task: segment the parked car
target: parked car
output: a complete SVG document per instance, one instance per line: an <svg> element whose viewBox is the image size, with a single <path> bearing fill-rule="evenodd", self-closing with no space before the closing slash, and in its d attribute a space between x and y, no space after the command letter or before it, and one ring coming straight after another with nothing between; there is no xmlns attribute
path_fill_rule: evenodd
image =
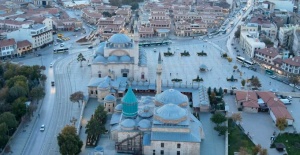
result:
<svg viewBox="0 0 300 155"><path fill-rule="evenodd" d="M55 84L53 80L51 83L51 86L55 86Z"/></svg>
<svg viewBox="0 0 300 155"><path fill-rule="evenodd" d="M64 44L62 43L61 42L60 47L64 47Z"/></svg>
<svg viewBox="0 0 300 155"><path fill-rule="evenodd" d="M37 57L41 56L41 54L36 54Z"/></svg>
<svg viewBox="0 0 300 155"><path fill-rule="evenodd" d="M51 69L53 66L53 64L51 62L49 66Z"/></svg>
<svg viewBox="0 0 300 155"><path fill-rule="evenodd" d="M93 46L89 46L88 49L93 49Z"/></svg>
<svg viewBox="0 0 300 155"><path fill-rule="evenodd" d="M277 76L274 75L270 76L270 78L275 79L276 77Z"/></svg>
<svg viewBox="0 0 300 155"><path fill-rule="evenodd" d="M291 101L292 100L292 96L287 96L287 99Z"/></svg>
<svg viewBox="0 0 300 155"><path fill-rule="evenodd" d="M45 129L45 125L43 125L45 124L41 125L40 130L41 131L43 132Z"/></svg>

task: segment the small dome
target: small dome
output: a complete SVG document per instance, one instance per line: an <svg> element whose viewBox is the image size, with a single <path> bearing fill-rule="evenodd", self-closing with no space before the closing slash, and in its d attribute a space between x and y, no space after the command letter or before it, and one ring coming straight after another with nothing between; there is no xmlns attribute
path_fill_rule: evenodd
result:
<svg viewBox="0 0 300 155"><path fill-rule="evenodd" d="M118 104L115 108L115 110L114 108L115 112L122 112L123 106L122 104Z"/></svg>
<svg viewBox="0 0 300 155"><path fill-rule="evenodd" d="M134 120L130 119L125 119L121 122L121 126L123 130L127 130L125 129L130 130L134 129L134 128L136 124Z"/></svg>
<svg viewBox="0 0 300 155"><path fill-rule="evenodd" d="M106 62L106 58L102 57L104 56L99 55L92 61L95 63L99 62L104 63Z"/></svg>
<svg viewBox="0 0 300 155"><path fill-rule="evenodd" d="M161 106L162 103L163 104L167 104L171 103L181 106L187 106L188 100L187 96L178 91L174 89L170 89L166 90L160 94L157 94L155 97L156 102L159 102Z"/></svg>
<svg viewBox="0 0 300 155"><path fill-rule="evenodd" d="M112 35L108 41L108 42L116 44L123 44L131 42L131 40L127 35L123 34L116 34Z"/></svg>
<svg viewBox="0 0 300 155"><path fill-rule="evenodd" d="M100 43L98 48L96 52L97 55L102 55L103 57L104 53L104 49L106 42L101 42L103 43Z"/></svg>
<svg viewBox="0 0 300 155"><path fill-rule="evenodd" d="M116 100L115 96L114 96L110 94L108 95L104 98L104 101L115 101Z"/></svg>
<svg viewBox="0 0 300 155"><path fill-rule="evenodd" d="M121 56L120 59L121 62L130 62L131 60L131 58L127 55L123 55L125 56Z"/></svg>
<svg viewBox="0 0 300 155"><path fill-rule="evenodd" d="M107 60L109 62L118 62L119 58L117 56L113 55L111 56L109 56Z"/></svg>
<svg viewBox="0 0 300 155"><path fill-rule="evenodd" d="M142 110L139 111L138 115L143 118L148 118L153 116L153 112L151 110L150 112L150 107L148 106L144 106Z"/></svg>
<svg viewBox="0 0 300 155"><path fill-rule="evenodd" d="M104 151L103 147L99 146L98 146L94 148L94 152L103 152Z"/></svg>
<svg viewBox="0 0 300 155"><path fill-rule="evenodd" d="M151 125L151 122L150 121L146 119L141 119L143 120L139 121L138 125L139 129L150 129Z"/></svg>
<svg viewBox="0 0 300 155"><path fill-rule="evenodd" d="M98 88L103 89L101 90L105 89L109 89L110 85L110 79L109 78L105 78L98 86Z"/></svg>
<svg viewBox="0 0 300 155"><path fill-rule="evenodd" d="M161 107L157 108L155 111L155 119L156 119L164 123L172 124L176 124L181 122L187 119L187 110L186 110L182 108L177 105L170 103L171 104L166 104Z"/></svg>

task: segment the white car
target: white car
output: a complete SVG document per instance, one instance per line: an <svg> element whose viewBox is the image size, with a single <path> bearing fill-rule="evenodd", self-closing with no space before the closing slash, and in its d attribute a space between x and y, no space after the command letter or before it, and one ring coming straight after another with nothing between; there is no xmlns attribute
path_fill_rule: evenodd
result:
<svg viewBox="0 0 300 155"><path fill-rule="evenodd" d="M44 131L45 129L45 125L43 124L42 126L41 124L40 131Z"/></svg>
<svg viewBox="0 0 300 155"><path fill-rule="evenodd" d="M270 78L275 79L276 77L277 76L274 75L270 76Z"/></svg>
<svg viewBox="0 0 300 155"><path fill-rule="evenodd" d="M290 102L292 100L292 96L287 96L287 98Z"/></svg>

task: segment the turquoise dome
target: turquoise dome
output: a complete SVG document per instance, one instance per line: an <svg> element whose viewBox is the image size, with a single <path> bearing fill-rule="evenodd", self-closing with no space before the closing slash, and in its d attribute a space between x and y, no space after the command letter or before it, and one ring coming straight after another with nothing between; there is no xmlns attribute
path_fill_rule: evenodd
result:
<svg viewBox="0 0 300 155"><path fill-rule="evenodd" d="M131 42L131 40L127 35L123 34L115 34L114 35L113 34L109 40L107 41L114 44L125 44Z"/></svg>
<svg viewBox="0 0 300 155"><path fill-rule="evenodd" d="M131 87L129 87L128 90L125 95L122 99L123 109L123 115L126 117L135 117L137 115L138 109L138 104L137 99L134 93L133 92Z"/></svg>

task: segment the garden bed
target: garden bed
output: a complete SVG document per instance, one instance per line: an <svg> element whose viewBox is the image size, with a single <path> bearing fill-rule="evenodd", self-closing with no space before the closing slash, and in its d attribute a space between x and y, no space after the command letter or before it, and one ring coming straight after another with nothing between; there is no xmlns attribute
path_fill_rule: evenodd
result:
<svg viewBox="0 0 300 155"><path fill-rule="evenodd" d="M277 143L282 143L286 146L286 150L289 155L299 155L300 149L300 134L286 133L282 134L281 134L277 136L273 144L270 146L272 147L270 148L275 148L275 145L273 145L274 144Z"/></svg>

